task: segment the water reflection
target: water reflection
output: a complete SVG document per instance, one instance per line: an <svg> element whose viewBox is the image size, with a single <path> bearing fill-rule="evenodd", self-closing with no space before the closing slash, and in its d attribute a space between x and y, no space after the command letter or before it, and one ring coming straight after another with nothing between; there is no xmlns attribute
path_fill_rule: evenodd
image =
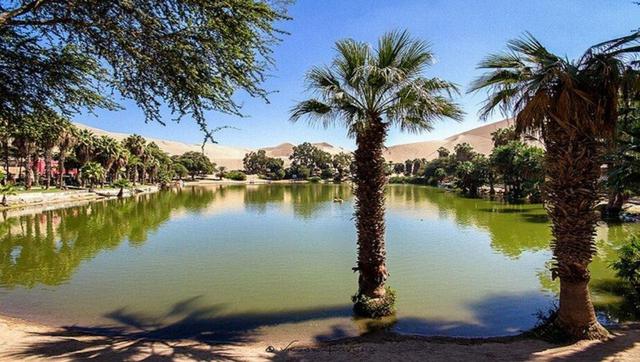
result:
<svg viewBox="0 0 640 362"><path fill-rule="evenodd" d="M179 191L142 195L135 198L97 202L81 206L50 211L8 219L2 223L0 242L0 286L7 287L23 286L32 287L39 283L47 285L57 285L67 281L83 260L92 259L101 251L116 249L125 239L134 246L143 244L148 238L149 233L155 231L165 222L170 219L172 211L182 209L192 212L204 209L215 198L212 190L192 188Z"/></svg>
<svg viewBox="0 0 640 362"><path fill-rule="evenodd" d="M8 290L6 301L15 306L26 300L52 305L64 303L71 294L78 308L85 308L84 317L115 307L114 294L123 295L129 305L162 310L179 296L198 292L208 301L227 305L236 313L273 311L286 306L292 310L345 304L356 285L350 269L355 259L355 236L352 219L352 193L350 185L274 185L191 186L182 190L140 196L136 199L115 200L4 219L0 224L0 289ZM451 333L467 335L504 333L531 324L531 315L545 304L558 287L548 272L550 230L544 209L539 205L507 205L492 201L462 198L453 193L421 186L390 186L387 191L389 256L394 286L399 290L401 311L395 329L415 333ZM616 280L608 265L615 258L616 250L628 234L640 231L640 225L602 225L598 230L598 254L591 265L596 306L613 314L624 308L611 305L618 302ZM509 315L491 314L482 301L489 300L502 310L520 295L527 295L528 303L515 303ZM164 290L158 290L157 283L172 284ZM102 299L87 308L93 297ZM57 286L43 291L38 285ZM343 199L344 203L332 203L335 197ZM32 306L44 312L46 308L41 305Z"/></svg>

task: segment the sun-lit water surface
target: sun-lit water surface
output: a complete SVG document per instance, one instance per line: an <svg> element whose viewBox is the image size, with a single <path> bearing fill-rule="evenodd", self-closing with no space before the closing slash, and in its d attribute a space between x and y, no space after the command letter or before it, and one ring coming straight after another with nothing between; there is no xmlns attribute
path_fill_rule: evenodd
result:
<svg viewBox="0 0 640 362"><path fill-rule="evenodd" d="M366 332L380 323L351 319L350 296L356 291L356 275L350 270L356 262L352 196L349 185L216 185L141 196L135 199L105 201L21 217L5 217L0 225L0 314L59 325L102 326L120 325L189 337L196 334L210 336L211 340L246 340L261 335L278 335L283 337L334 338ZM485 200L467 199L441 190L417 186L390 186L387 191L387 232L389 283L398 293L397 316L386 323L399 332L431 335L484 336L513 334L531 327L535 322L535 312L549 308L558 288L548 272L550 230L542 205L507 205ZM596 288L615 279L607 266L615 256L615 250L629 233L640 232L640 225L603 225L598 228L599 252L591 267L596 302L604 308L613 298ZM345 199L345 203L332 203L335 196Z"/></svg>

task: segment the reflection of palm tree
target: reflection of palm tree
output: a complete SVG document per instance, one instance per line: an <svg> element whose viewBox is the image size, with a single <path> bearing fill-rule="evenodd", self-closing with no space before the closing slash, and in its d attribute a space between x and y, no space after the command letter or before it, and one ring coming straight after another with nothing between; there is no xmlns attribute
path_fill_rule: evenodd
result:
<svg viewBox="0 0 640 362"><path fill-rule="evenodd" d="M207 207L213 198L213 191L204 189L193 192L186 190L143 195L135 198L97 202L82 206L45 212L35 216L31 215L5 220L0 225L9 229L0 233L0 284L7 287L21 286L32 287L38 284L57 285L69 279L82 261L93 258L102 250L115 249L125 238L133 245L141 245L147 240L149 232L156 229L170 218L172 210L183 208L193 211Z"/></svg>

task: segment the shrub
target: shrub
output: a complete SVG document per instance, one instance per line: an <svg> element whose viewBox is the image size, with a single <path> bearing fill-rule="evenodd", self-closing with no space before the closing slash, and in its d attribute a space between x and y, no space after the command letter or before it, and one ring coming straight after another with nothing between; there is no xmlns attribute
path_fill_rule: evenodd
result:
<svg viewBox="0 0 640 362"><path fill-rule="evenodd" d="M247 177L245 173L241 171L231 171L226 174L226 176L227 178L232 180L239 181L243 181L247 179Z"/></svg>
<svg viewBox="0 0 640 362"><path fill-rule="evenodd" d="M391 184L404 184L406 178L402 176L393 176L391 177L390 177L388 182Z"/></svg>
<svg viewBox="0 0 640 362"><path fill-rule="evenodd" d="M309 182L314 183L318 183L322 180L321 178L317 176L313 176L308 179Z"/></svg>
<svg viewBox="0 0 640 362"><path fill-rule="evenodd" d="M632 235L627 242L619 251L619 259L611 265L619 277L630 284L635 290L636 294L640 296L640 235Z"/></svg>
<svg viewBox="0 0 640 362"><path fill-rule="evenodd" d="M384 297L379 299L371 299L363 295L355 295L351 297L354 304L354 313L359 316L374 318L379 318L391 315L395 313L395 307L396 295L395 291L389 287L385 287L386 292Z"/></svg>

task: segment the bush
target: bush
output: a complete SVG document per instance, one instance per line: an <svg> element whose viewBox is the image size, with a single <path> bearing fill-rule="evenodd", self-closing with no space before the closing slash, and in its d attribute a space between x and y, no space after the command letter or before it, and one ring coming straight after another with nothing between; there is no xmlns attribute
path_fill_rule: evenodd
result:
<svg viewBox="0 0 640 362"><path fill-rule="evenodd" d="M226 178L237 181L245 181L247 178L246 174L244 172L240 171L231 171L226 174Z"/></svg>
<svg viewBox="0 0 640 362"><path fill-rule="evenodd" d="M634 289L636 294L640 296L640 235L632 235L627 242L619 251L619 260L611 264L613 268L616 272L617 276L630 284Z"/></svg>
<svg viewBox="0 0 640 362"><path fill-rule="evenodd" d="M311 183L318 183L322 180L321 178L317 176L312 176L314 177L311 177L307 180Z"/></svg>
<svg viewBox="0 0 640 362"><path fill-rule="evenodd" d="M393 176L389 178L388 182L391 184L404 184L406 178L402 176Z"/></svg>

